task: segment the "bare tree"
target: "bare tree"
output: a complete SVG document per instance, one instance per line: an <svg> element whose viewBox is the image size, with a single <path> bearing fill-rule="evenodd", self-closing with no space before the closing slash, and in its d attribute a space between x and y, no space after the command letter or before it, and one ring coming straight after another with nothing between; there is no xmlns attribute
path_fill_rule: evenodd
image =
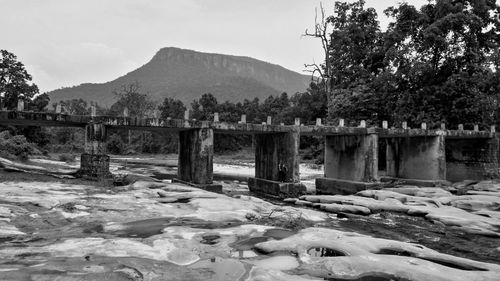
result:
<svg viewBox="0 0 500 281"><path fill-rule="evenodd" d="M311 73L312 78L318 84L322 83L327 94L330 92L330 83L332 72L330 65L329 55L331 46L331 38L329 34L329 27L330 23L329 18L325 16L325 10L322 3L320 1L320 14L318 19L318 10L316 7L315 14L315 23L314 32L310 32L307 28L302 36L306 36L320 39L324 53L324 63L318 64L315 61L311 64L305 64L306 70Z"/></svg>

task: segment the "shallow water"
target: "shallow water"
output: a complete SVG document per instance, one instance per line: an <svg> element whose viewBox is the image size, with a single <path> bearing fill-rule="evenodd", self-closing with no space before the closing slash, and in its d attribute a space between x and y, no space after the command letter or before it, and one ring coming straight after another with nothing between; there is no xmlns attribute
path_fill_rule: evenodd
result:
<svg viewBox="0 0 500 281"><path fill-rule="evenodd" d="M490 237L466 233L456 228L447 227L442 224L430 222L424 218L395 213L384 212L375 215L367 216L348 215L346 219L331 221L326 226L335 227L344 231L351 231L376 237L420 244L443 253L484 262L499 263L500 259L500 252L496 249L500 244L500 238Z"/></svg>
<svg viewBox="0 0 500 281"><path fill-rule="evenodd" d="M189 266L190 268L199 269L207 269L208 273L207 279L212 280L228 281L239 280L248 272L244 264L237 260L233 259L228 259L217 257L212 257L214 258L199 261Z"/></svg>

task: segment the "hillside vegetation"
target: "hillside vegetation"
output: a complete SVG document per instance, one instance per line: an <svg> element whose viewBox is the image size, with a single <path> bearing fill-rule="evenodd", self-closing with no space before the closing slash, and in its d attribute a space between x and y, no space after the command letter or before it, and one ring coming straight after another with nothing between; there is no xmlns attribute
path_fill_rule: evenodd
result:
<svg viewBox="0 0 500 281"><path fill-rule="evenodd" d="M202 94L210 92L220 100L241 101L245 98L265 98L271 95L278 95L284 92L292 93L305 91L310 82L310 77L286 69L280 66L268 63L247 57L205 53L170 47L159 50L151 60L141 67L125 75L107 83L99 84L83 84L75 87L59 89L49 93L52 102L77 98L81 98L87 101L97 101L101 106L110 107L116 100L112 92L124 85L136 82L140 83L144 92L149 94L155 100L160 101L167 97L178 99L188 104L193 100L199 98Z"/></svg>

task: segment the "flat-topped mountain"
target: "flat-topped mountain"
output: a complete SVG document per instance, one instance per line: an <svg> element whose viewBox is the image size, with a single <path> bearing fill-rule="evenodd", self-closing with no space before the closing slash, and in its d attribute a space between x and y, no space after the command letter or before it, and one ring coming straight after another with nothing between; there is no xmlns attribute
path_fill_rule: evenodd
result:
<svg viewBox="0 0 500 281"><path fill-rule="evenodd" d="M233 101L242 101L256 97L263 99L271 95L278 95L284 92L292 94L306 90L310 81L310 77L286 69L278 65L272 64L248 57L196 52L191 50L170 47L159 50L151 60L141 67L121 77L109 82L98 84L87 83L72 87L54 90L49 93L52 102L69 99L80 98L89 101L96 101L102 106L111 106L115 100L115 96L111 93L116 89L120 89L122 85L126 85L138 81L141 85L142 93L149 93L154 99L162 100L166 97L173 97L181 100L188 106L193 99L198 99L203 93L212 93L221 102L226 100Z"/></svg>

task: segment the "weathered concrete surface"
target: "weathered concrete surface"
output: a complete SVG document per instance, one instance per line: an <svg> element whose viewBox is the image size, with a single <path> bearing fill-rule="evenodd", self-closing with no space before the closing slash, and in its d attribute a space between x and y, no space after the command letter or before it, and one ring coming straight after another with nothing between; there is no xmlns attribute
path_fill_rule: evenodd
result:
<svg viewBox="0 0 500 281"><path fill-rule="evenodd" d="M327 167L325 177L358 181L370 181L378 179L377 159L378 155L376 138L389 139L387 153L387 175L398 178L429 180L443 180L448 176L450 180L460 180L465 177L482 179L500 174L498 163L499 140L496 132L490 131L406 129L399 128L383 129L374 127L368 128L360 127L324 126L318 121L316 126L306 126L302 124L286 125L236 123L192 120L98 116L75 116L46 112L0 111L0 124L54 126L72 126L87 127L87 131L98 124L103 126L124 129L153 130L163 130L181 132L199 130L211 130L215 133L290 135L324 135L326 139L325 151ZM449 168L447 173L444 157L444 138L451 140L489 143L471 153L462 151L462 155L457 157L457 149L447 148ZM100 152L100 142L89 141L85 151L90 154L106 154ZM275 177L256 175L257 178L279 181L285 181ZM294 160L283 164L281 159L277 159L277 164L295 166ZM486 151L479 159L473 155ZM289 169L287 173L294 173L295 169ZM187 177L180 179L189 181ZM461 147L474 145L468 144Z"/></svg>
<svg viewBox="0 0 500 281"><path fill-rule="evenodd" d="M391 177L426 180L442 180L446 179L445 145L443 136L427 137L399 138L387 139L386 164L387 169L386 174Z"/></svg>
<svg viewBox="0 0 500 281"><path fill-rule="evenodd" d="M280 182L262 179L254 178L248 178L248 186L250 191L259 194L266 196L281 198L296 197L307 194L307 188L303 184L296 182Z"/></svg>
<svg viewBox="0 0 500 281"><path fill-rule="evenodd" d="M84 151L86 152L81 155L81 165L79 173L82 177L97 179L109 178L111 175L109 168L110 157L106 153L106 138L107 134L105 125L101 123L91 123L85 127L85 142Z"/></svg>
<svg viewBox="0 0 500 281"><path fill-rule="evenodd" d="M325 136L325 177L329 178L354 181L362 181L366 182L378 179L378 137L373 133L368 135L352 136Z"/></svg>
<svg viewBox="0 0 500 281"><path fill-rule="evenodd" d="M486 138L480 138L476 139L446 139L446 179L454 182L461 181L466 179L471 180L478 180L498 177L500 173L499 162L499 158L500 146L498 137L490 139Z"/></svg>
<svg viewBox="0 0 500 281"><path fill-rule="evenodd" d="M82 153L80 162L81 164L78 174L83 177L91 179L101 179L110 177L111 175L109 167L110 167L110 158L108 155L100 154L94 154Z"/></svg>
<svg viewBox="0 0 500 281"><path fill-rule="evenodd" d="M243 134L264 133L295 132L298 129L301 135L356 135L377 134L382 138L403 137L445 136L448 138L457 138L461 139L468 138L494 138L497 133L488 131L456 130L435 130L413 129L394 128L386 129L375 127L366 128L356 127L332 126L331 124L323 125L307 125L295 126L290 124L284 125L240 123L231 123L220 120L220 122L214 122L206 120L163 119L153 118L141 118L106 116L80 116L49 112L7 111L1 111L0 107L0 124L21 125L52 126L67 126L84 127L91 121L105 124L106 126L127 129L154 130L168 130L177 131L189 129L211 128L216 132Z"/></svg>
<svg viewBox="0 0 500 281"><path fill-rule="evenodd" d="M107 135L106 130L106 126L101 123L91 123L85 127L85 142L84 151L89 154L104 155L106 154L106 139Z"/></svg>
<svg viewBox="0 0 500 281"><path fill-rule="evenodd" d="M183 181L198 184L212 184L213 180L213 130L204 128L205 129L193 129L179 132L178 178Z"/></svg>
<svg viewBox="0 0 500 281"><path fill-rule="evenodd" d="M255 178L281 182L292 183L300 182L299 171L298 149L299 145L299 135L297 131L289 133L269 134L255 134Z"/></svg>
<svg viewBox="0 0 500 281"><path fill-rule="evenodd" d="M316 178L315 182L316 188L316 194L335 195L349 195L354 194L360 191L370 189L376 189L381 184L375 183L370 183L355 181L343 180L328 178Z"/></svg>

